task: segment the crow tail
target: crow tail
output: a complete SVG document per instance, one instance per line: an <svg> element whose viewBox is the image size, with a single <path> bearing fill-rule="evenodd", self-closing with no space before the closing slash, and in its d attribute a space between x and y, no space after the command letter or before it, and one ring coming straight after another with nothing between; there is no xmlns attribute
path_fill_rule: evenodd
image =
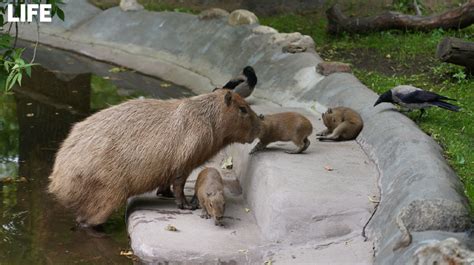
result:
<svg viewBox="0 0 474 265"><path fill-rule="evenodd" d="M445 109L452 111L458 112L461 108L460 107L446 102L440 101L434 101L436 102L431 102L431 104L439 107Z"/></svg>

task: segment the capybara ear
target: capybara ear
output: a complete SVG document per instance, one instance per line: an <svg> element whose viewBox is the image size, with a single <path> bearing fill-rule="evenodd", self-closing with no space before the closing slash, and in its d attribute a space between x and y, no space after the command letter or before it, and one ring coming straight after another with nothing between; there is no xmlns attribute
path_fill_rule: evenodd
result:
<svg viewBox="0 0 474 265"><path fill-rule="evenodd" d="M225 96L225 102L227 106L230 106L232 99L232 93L229 91L228 91Z"/></svg>
<svg viewBox="0 0 474 265"><path fill-rule="evenodd" d="M332 109L330 107L327 111L327 113L331 114L332 113Z"/></svg>
<svg viewBox="0 0 474 265"><path fill-rule="evenodd" d="M264 116L265 115L261 114L259 115L259 119L264 120Z"/></svg>

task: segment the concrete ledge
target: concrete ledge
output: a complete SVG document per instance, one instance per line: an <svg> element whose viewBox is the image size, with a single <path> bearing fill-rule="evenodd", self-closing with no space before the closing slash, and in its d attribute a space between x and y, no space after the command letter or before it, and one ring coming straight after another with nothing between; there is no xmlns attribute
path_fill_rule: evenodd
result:
<svg viewBox="0 0 474 265"><path fill-rule="evenodd" d="M189 14L159 13L141 11L124 13L117 8L98 13L96 9L87 7L88 3L84 0L75 0L66 5L66 16L72 20L61 31L57 24L41 26L41 42L119 64L189 87L198 93L207 92L213 87L224 83L244 65L253 65L258 74L259 82L255 96L286 107L313 108L324 110L325 106L348 106L360 112L365 122L364 128L357 140L366 152L376 163L380 172L379 186L382 194L381 203L369 226L369 237L375 241L375 264L413 264L413 251L431 240L455 237L466 243L468 238L458 232L466 231L470 221L467 204L458 178L443 158L441 148L409 119L388 107L372 107L377 95L365 87L351 74L334 74L324 77L316 72L316 65L323 60L315 53L309 52L292 54L283 52L285 45L300 41L303 37L297 34L281 34L256 25L230 27L223 19L203 20ZM279 174L276 170L265 165L266 161L284 160L283 156L274 156L269 153L248 160L245 149L234 148L235 156L241 158L240 174L248 204L256 209L256 221L263 233L270 239L287 238L296 242L298 233L293 237L286 232L293 229L291 214L282 222L284 228L275 228L272 222L278 215L278 209L264 208L277 203L289 211L294 205L286 204L284 191L278 191L279 185L286 185L281 180L265 177ZM402 235L400 226L404 226L413 233L410 247L392 251ZM21 30L21 38L33 40L37 37L33 25L24 25ZM260 191L251 190L254 186L265 191L268 197L256 196ZM367 214L367 209L355 209L354 216ZM83 15L73 15L81 5L86 7ZM329 204L334 201L334 197L328 197L319 204ZM312 228L326 230L327 227L312 223ZM322 239L325 235L316 233L315 238ZM300 186L292 188L293 194ZM308 215L303 220L315 217ZM355 191L362 188L355 186Z"/></svg>

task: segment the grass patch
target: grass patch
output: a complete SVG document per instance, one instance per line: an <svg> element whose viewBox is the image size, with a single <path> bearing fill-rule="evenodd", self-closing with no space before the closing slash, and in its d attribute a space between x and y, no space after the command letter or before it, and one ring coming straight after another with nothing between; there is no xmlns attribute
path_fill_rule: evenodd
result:
<svg viewBox="0 0 474 265"><path fill-rule="evenodd" d="M451 112L437 108L430 109L419 125L421 129L436 140L443 148L446 159L460 177L465 186L465 193L470 200L471 208L474 209L474 142L474 78L467 76L462 67L440 62L435 56L436 46L444 37L451 36L474 41L474 26L458 31L451 30L447 31L440 29L429 32L403 32L397 30L373 33L365 35L351 35L331 36L326 33L326 19L323 14L290 14L261 18L261 24L271 26L282 32L297 32L313 37L318 52L324 59L347 62L353 65L354 74L368 87L378 93L383 92L397 85L409 84L459 100L455 103L464 109L458 113ZM417 117L418 113L413 113L408 116L413 119Z"/></svg>

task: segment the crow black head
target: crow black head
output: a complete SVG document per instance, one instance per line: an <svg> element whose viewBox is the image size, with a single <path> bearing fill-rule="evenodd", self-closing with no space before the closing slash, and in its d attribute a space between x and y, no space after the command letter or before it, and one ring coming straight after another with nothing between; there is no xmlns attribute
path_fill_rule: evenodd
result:
<svg viewBox="0 0 474 265"><path fill-rule="evenodd" d="M256 85L257 81L257 77L254 70L251 66L247 66L243 69L243 73L247 78L248 82L250 86L250 87L254 87Z"/></svg>
<svg viewBox="0 0 474 265"><path fill-rule="evenodd" d="M392 92L393 91L389 90L379 96L378 100L375 102L374 107L379 104L383 102L393 102L392 93Z"/></svg>

